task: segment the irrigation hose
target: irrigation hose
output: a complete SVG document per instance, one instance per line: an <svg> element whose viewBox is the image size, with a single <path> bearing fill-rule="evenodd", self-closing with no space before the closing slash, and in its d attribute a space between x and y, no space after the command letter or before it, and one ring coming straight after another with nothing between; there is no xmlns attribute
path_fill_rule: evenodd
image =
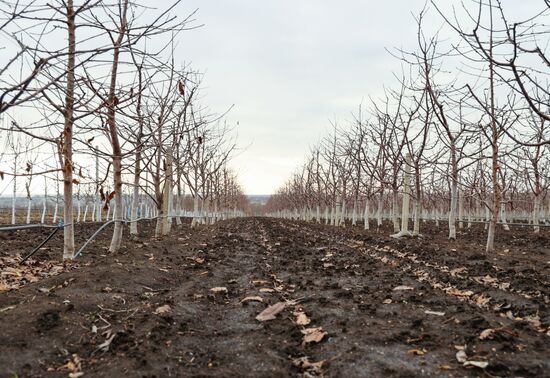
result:
<svg viewBox="0 0 550 378"><path fill-rule="evenodd" d="M82 253L89 243L94 240L97 235L107 226L113 223L117 222L121 222L127 224L131 223L135 223L142 220L154 220L160 218L166 218L169 216L164 216L160 217L159 216L155 217L147 218L142 218L134 220L112 220L107 222L100 227L82 246L74 256L73 258L76 258L82 255Z"/></svg>
<svg viewBox="0 0 550 378"><path fill-rule="evenodd" d="M56 227L44 241L40 244L32 251L23 258L20 263L24 263L26 261L32 256L50 240L62 227Z"/></svg>

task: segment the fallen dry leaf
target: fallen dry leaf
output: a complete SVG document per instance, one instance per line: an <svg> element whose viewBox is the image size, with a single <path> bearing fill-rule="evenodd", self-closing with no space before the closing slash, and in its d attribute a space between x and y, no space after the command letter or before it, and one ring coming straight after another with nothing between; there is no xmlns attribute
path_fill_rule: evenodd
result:
<svg viewBox="0 0 550 378"><path fill-rule="evenodd" d="M441 364L440 366L439 364L439 369L446 370L453 370L455 369L451 366L447 364Z"/></svg>
<svg viewBox="0 0 550 378"><path fill-rule="evenodd" d="M226 287L214 287L209 290L215 293L227 293L228 291Z"/></svg>
<svg viewBox="0 0 550 378"><path fill-rule="evenodd" d="M297 318L296 321L297 325L305 326L306 325L310 324L311 321L309 317L303 312L296 312L298 313L293 313L295 314Z"/></svg>
<svg viewBox="0 0 550 378"><path fill-rule="evenodd" d="M252 301L263 302L263 298L259 296L248 296L244 298L239 302L242 303Z"/></svg>
<svg viewBox="0 0 550 378"><path fill-rule="evenodd" d="M279 302L275 304L270 306L265 309L259 314L255 317L259 321L266 321L275 319L277 314L284 310L287 306L287 302Z"/></svg>
<svg viewBox="0 0 550 378"><path fill-rule="evenodd" d="M501 333L505 333L511 336L517 337L519 335L515 332L504 328L498 328L492 329L494 328L488 328L490 329L486 329L480 333L479 338L481 340L493 339L496 334Z"/></svg>
<svg viewBox="0 0 550 378"><path fill-rule="evenodd" d="M465 290L463 291L453 287L448 287L450 288L446 288L445 290L448 294L461 297L469 297L473 295L475 293L469 290Z"/></svg>
<svg viewBox="0 0 550 378"><path fill-rule="evenodd" d="M473 296L473 298L478 305L485 305L490 302L491 298L492 297L487 296L487 297L482 294L475 296Z"/></svg>
<svg viewBox="0 0 550 378"><path fill-rule="evenodd" d="M303 344L307 344L315 342L316 343L320 342L328 333L324 331L322 327L317 327L315 328L308 328L301 331L304 335L303 342Z"/></svg>
<svg viewBox="0 0 550 378"><path fill-rule="evenodd" d="M297 368L301 370L308 370L317 374L321 373L322 366L326 363L326 360L323 360L315 362L311 362L308 357L301 357L292 360L293 365Z"/></svg>
<svg viewBox="0 0 550 378"><path fill-rule="evenodd" d="M427 310L423 312L425 312L425 314L439 316L444 316L445 314L445 312L440 312Z"/></svg>
<svg viewBox="0 0 550 378"><path fill-rule="evenodd" d="M161 306L157 308L154 312L154 314L161 315L166 314L170 312L171 312L171 307L167 304L162 306Z"/></svg>
<svg viewBox="0 0 550 378"><path fill-rule="evenodd" d="M469 360L465 362L464 361L463 366L467 367L468 366L472 366L477 367L483 369L487 368L489 364L487 361L473 361Z"/></svg>
<svg viewBox="0 0 550 378"><path fill-rule="evenodd" d="M495 333L495 329L490 328L488 329L483 330L479 336L479 339L484 340L493 338Z"/></svg>
<svg viewBox="0 0 550 378"><path fill-rule="evenodd" d="M408 353L413 354L418 356L422 356L428 352L424 349L412 349L408 351Z"/></svg>
<svg viewBox="0 0 550 378"><path fill-rule="evenodd" d="M456 268L451 270L450 272L451 276L456 277L461 277L460 274L460 273L464 273L467 272L467 268L463 267L459 267L461 268Z"/></svg>
<svg viewBox="0 0 550 378"><path fill-rule="evenodd" d="M16 306L14 305L10 306L8 306L4 308L0 309L0 313L2 313L16 308Z"/></svg>
<svg viewBox="0 0 550 378"><path fill-rule="evenodd" d="M261 288L259 291L262 293L271 293L275 292L275 289L269 288Z"/></svg>
<svg viewBox="0 0 550 378"><path fill-rule="evenodd" d="M381 303L386 304L390 304L392 303L392 299L386 299Z"/></svg>
<svg viewBox="0 0 550 378"><path fill-rule="evenodd" d="M467 360L467 355L465 351L463 350L459 350L456 354L456 358L459 363L465 363Z"/></svg>
<svg viewBox="0 0 550 378"><path fill-rule="evenodd" d="M414 290L414 287L403 285L401 285L396 287L392 290L397 291Z"/></svg>

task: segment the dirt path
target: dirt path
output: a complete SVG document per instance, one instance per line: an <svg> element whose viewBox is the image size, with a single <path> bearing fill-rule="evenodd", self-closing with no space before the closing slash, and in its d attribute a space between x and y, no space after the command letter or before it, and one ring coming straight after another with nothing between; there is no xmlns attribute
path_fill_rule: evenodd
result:
<svg viewBox="0 0 550 378"><path fill-rule="evenodd" d="M122 254L101 256L101 242L71 270L7 293L0 294L0 376L109 376L167 377L186 376L396 376L504 376L543 377L550 369L550 338L545 333L547 308L543 298L549 296L544 282L534 285L539 297L520 285L513 285L513 277L498 276L496 281L476 281L474 277L484 277L483 271L456 270L411 250L403 251L357 233L307 223L258 218L236 219L199 230L179 229L168 240L152 241L146 234L140 241L128 242ZM255 317L270 304L300 302L287 306L274 320L259 322ZM314 328L321 341L305 342L303 330ZM466 365L457 361L458 348L466 348L458 355L467 359ZM242 300L248 296L261 297L263 302ZM296 324L300 312L301 318L307 325Z"/></svg>

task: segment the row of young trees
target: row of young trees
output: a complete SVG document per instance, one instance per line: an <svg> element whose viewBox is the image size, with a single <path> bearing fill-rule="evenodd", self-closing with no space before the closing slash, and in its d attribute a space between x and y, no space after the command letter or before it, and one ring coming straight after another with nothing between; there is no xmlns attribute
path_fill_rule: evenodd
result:
<svg viewBox="0 0 550 378"><path fill-rule="evenodd" d="M202 75L185 64L175 64L180 34L194 27L193 13L183 18L176 15L181 9L179 0L159 11L138 0L107 0L5 1L0 2L0 28L6 52L0 66L0 115L4 119L2 132L5 137L24 141L26 151L36 151L45 157L36 163L29 162L26 170L17 170L17 162L2 172L2 177L59 175L62 183L64 234L64 258L74 258L75 188L91 187L102 204L94 204L94 218L101 221L105 210L115 219L110 251L115 253L121 245L125 214L130 213L130 234L137 234L139 209L146 202L155 205L157 217L156 236L169 233L173 216L181 213L187 189L194 200L194 225L215 220L221 212L236 214L246 206L246 200L234 174L227 166L236 145L231 137L232 127L225 122L226 113L216 115L203 105L200 90Z"/></svg>
<svg viewBox="0 0 550 378"><path fill-rule="evenodd" d="M456 224L463 228L465 222L483 221L488 231L486 250L493 251L496 226L500 219L506 229L508 220L533 223L534 232L539 232L541 220L550 218L550 105L550 89L547 76L550 72L550 61L545 49L549 42L546 21L550 13L550 1L540 1L541 11L526 20L511 21L499 0L473 1L451 12L433 2L416 17L418 47L413 51L396 50L392 53L403 62L403 74L398 77L400 84L396 90L386 90L384 97L358 108L347 128L333 123L333 132L312 149L304 164L268 203L267 210L272 214L321 221L340 226L350 212L353 225L357 222L361 205L365 229L370 227L371 208L375 209L376 222L379 227L385 214L392 220L396 237L420 234L420 220L429 216L438 221L445 212L449 227L449 239L457 238ZM454 37L442 41L437 34L428 36L424 24L428 14L439 17ZM409 232L410 200L412 199L413 231Z"/></svg>

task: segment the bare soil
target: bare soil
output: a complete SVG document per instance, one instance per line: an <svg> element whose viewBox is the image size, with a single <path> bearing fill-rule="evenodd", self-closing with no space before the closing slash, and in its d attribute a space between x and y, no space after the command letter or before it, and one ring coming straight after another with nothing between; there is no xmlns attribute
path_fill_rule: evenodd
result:
<svg viewBox="0 0 550 378"><path fill-rule="evenodd" d="M5 291L0 293L0 376L13 377L166 377L317 376L462 377L467 376L550 377L550 283L550 236L547 231L536 237L527 229L499 230L496 253L484 254L484 234L481 227L461 231L458 242L446 240L445 230L423 223L424 238L401 240L389 239L389 229L364 231L359 227L336 228L309 223L265 218L242 218L195 229L185 225L160 242L151 238L152 224L137 240L128 240L119 254L107 254L109 231L102 235L75 263L61 264L61 235L57 235L49 245L21 267L14 256L30 251L50 230L32 230L0 235L0 276ZM273 320L259 321L255 317L270 305L280 302L284 308ZM98 225L78 225L78 244L82 243ZM261 302L254 300L241 301L250 296L263 298ZM307 328L318 338L307 339Z"/></svg>

